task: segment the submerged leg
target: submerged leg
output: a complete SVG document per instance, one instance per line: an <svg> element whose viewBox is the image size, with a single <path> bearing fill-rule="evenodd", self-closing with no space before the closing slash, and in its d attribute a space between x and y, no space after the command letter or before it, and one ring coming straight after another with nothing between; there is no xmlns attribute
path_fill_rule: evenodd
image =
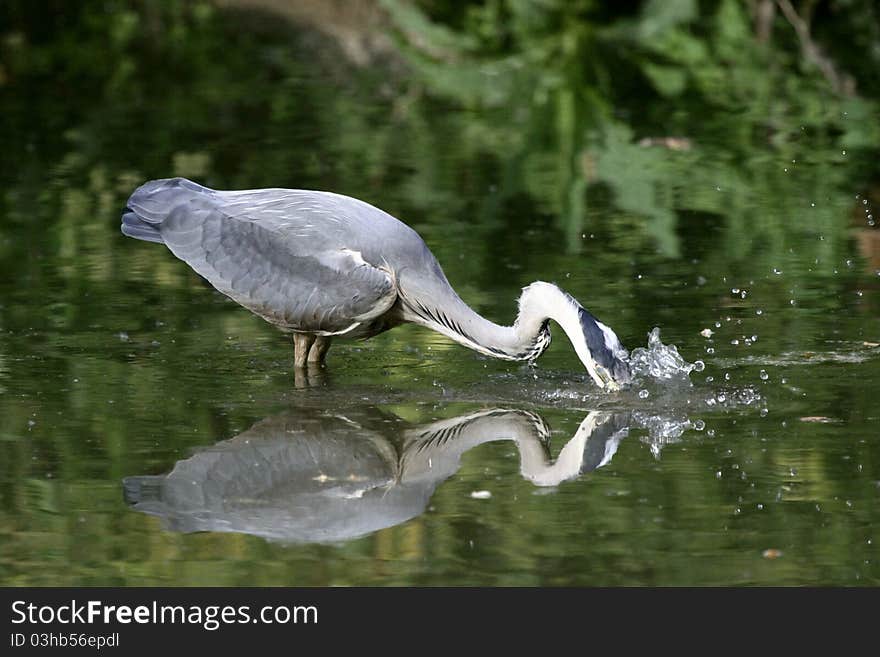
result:
<svg viewBox="0 0 880 657"><path fill-rule="evenodd" d="M297 389L304 389L325 386L327 379L327 375L326 370L319 365L314 363L308 363L306 367L295 367L293 371L294 379L294 387Z"/></svg>
<svg viewBox="0 0 880 657"><path fill-rule="evenodd" d="M298 333L293 333L295 357L294 367L301 368L306 367L307 362L310 349L315 340L314 334Z"/></svg>
<svg viewBox="0 0 880 657"><path fill-rule="evenodd" d="M308 362L311 364L323 364L326 357L326 354L330 346L331 340L330 336L322 336L318 335L315 339L314 343L312 344L308 354Z"/></svg>

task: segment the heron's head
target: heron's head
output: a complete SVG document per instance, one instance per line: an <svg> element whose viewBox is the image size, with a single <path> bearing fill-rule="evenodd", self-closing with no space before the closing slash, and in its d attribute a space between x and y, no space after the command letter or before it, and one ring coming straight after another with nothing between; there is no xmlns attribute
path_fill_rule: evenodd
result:
<svg viewBox="0 0 880 657"><path fill-rule="evenodd" d="M595 382L603 389L616 390L632 382L632 376L628 361L628 353L612 329L599 321L575 299L553 284L539 281L524 288L520 301L520 316L518 323L527 324L532 320L532 333L537 332L540 321L549 318L558 322L570 339L578 356Z"/></svg>
<svg viewBox="0 0 880 657"><path fill-rule="evenodd" d="M590 312L578 305L578 323L586 348L586 353L575 344L576 351L591 376L600 387L610 390L617 390L633 381L628 359L629 355L612 329L598 320Z"/></svg>

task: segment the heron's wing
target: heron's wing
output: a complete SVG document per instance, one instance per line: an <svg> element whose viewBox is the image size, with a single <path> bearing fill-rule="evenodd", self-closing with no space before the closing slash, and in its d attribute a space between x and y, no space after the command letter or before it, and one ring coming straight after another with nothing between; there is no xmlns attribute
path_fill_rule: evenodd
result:
<svg viewBox="0 0 880 657"><path fill-rule="evenodd" d="M219 290L266 319L287 328L328 334L343 333L386 312L398 297L394 281L388 272L365 261L357 248L357 231L363 228L343 212L336 212L318 195L288 190L261 190L254 192L195 194L186 202L176 205L161 223L161 238L171 250Z"/></svg>

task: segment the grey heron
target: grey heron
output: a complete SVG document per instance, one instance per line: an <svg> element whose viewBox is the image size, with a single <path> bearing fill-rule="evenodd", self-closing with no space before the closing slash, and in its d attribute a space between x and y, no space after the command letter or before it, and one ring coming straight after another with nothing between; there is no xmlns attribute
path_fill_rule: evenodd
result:
<svg viewBox="0 0 880 657"><path fill-rule="evenodd" d="M592 379L601 388L616 389L632 380L626 352L615 333L555 284L537 281L522 289L518 315L512 326L499 326L476 313L454 292L439 263L416 231L387 213L363 201L335 193L292 189L213 190L181 177L150 181L139 187L128 200L120 228L125 236L161 243L224 294L294 337L296 367L323 362L332 337L369 338L407 321L430 328L479 353L507 360L534 362L550 344L549 320L561 325Z"/></svg>
<svg viewBox="0 0 880 657"><path fill-rule="evenodd" d="M161 517L168 529L181 532L211 531L245 533L283 542L335 542L353 539L421 516L438 486L458 472L464 453L487 442L512 441L520 455L520 474L537 487L553 487L608 464L630 428L631 414L591 410L554 460L549 453L550 428L538 414L518 409L487 409L424 425L414 425L374 407L352 406L342 416L326 412L287 411L260 421L248 430L178 461L168 474L126 477L123 481L124 499L137 511Z"/></svg>

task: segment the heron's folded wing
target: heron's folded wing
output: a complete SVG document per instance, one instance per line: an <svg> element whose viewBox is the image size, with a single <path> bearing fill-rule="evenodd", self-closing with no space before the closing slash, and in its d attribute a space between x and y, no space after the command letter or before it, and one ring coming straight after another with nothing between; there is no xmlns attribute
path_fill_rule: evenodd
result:
<svg viewBox="0 0 880 657"><path fill-rule="evenodd" d="M329 334L344 332L387 311L393 304L397 295L393 280L387 272L364 261L359 252L346 246L344 236L336 229L330 236L312 222L266 207L248 214L232 215L221 206L189 203L173 210L161 226L162 239L175 255L186 262L216 288L250 310L277 324L296 330L323 332Z"/></svg>

